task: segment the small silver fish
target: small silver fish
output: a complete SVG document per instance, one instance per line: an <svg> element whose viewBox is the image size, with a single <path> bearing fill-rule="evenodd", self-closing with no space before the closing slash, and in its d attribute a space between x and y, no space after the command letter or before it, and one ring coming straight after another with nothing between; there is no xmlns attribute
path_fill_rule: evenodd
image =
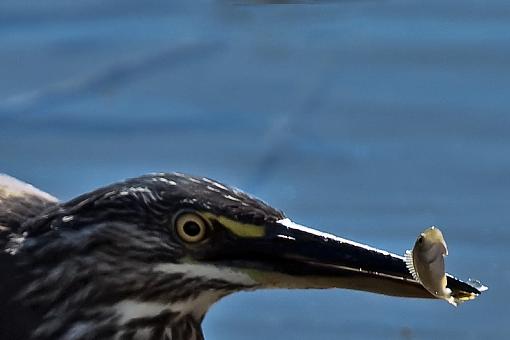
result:
<svg viewBox="0 0 510 340"><path fill-rule="evenodd" d="M412 251L407 250L405 254L405 260L407 267L414 279L421 283L430 293L440 299L444 299L456 307L459 301L451 295L452 291L446 287L447 283L445 268L444 257L448 255L448 251L446 243L440 230L436 227L432 226L421 233L417 239Z"/></svg>

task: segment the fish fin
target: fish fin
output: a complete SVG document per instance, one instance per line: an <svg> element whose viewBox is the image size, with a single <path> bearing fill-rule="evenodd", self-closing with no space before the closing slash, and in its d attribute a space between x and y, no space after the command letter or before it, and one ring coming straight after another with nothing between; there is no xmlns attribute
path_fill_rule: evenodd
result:
<svg viewBox="0 0 510 340"><path fill-rule="evenodd" d="M412 250L406 250L404 257L404 259L406 266L408 270L412 276L416 281L421 282L416 271L414 266L413 255Z"/></svg>

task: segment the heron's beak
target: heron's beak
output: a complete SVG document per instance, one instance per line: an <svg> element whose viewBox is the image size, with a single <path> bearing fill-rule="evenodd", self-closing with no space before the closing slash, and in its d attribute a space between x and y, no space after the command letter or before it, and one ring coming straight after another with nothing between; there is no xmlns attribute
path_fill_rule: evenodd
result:
<svg viewBox="0 0 510 340"><path fill-rule="evenodd" d="M263 227L263 232L253 233L244 233L224 249L228 249L228 257L231 261L230 265L243 269L261 286L269 288L346 288L396 296L428 298L434 298L421 284L413 279L407 268L403 257L388 252L299 225L288 219L284 219ZM448 275L448 286L453 292L453 296L472 298L481 293L478 289L469 284Z"/></svg>

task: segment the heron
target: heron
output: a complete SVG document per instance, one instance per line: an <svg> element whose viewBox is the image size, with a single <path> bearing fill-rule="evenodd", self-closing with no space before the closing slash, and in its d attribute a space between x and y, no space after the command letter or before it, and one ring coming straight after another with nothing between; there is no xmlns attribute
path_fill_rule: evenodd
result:
<svg viewBox="0 0 510 340"><path fill-rule="evenodd" d="M111 184L64 202L26 183L6 175L0 176L0 339L160 339L175 340L204 339L201 324L209 308L223 297L236 292L275 288L296 289L345 288L401 297L435 298L409 274L402 256L301 225L294 222L281 211L242 191L209 178L177 173L153 173ZM456 297L469 299L481 294L481 287L448 275L448 286Z"/></svg>

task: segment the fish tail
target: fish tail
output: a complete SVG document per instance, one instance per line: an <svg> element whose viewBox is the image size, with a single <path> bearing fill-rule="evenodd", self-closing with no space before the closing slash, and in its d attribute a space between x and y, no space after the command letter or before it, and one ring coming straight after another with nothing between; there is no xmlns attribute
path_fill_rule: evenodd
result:
<svg viewBox="0 0 510 340"><path fill-rule="evenodd" d="M446 299L448 303L449 303L454 306L457 307L459 302L461 302L451 296Z"/></svg>
<svg viewBox="0 0 510 340"><path fill-rule="evenodd" d="M456 307L458 306L458 303L463 302L459 300L451 295L452 293L451 289L447 288L445 288L445 291L446 295L445 300L452 305Z"/></svg>

